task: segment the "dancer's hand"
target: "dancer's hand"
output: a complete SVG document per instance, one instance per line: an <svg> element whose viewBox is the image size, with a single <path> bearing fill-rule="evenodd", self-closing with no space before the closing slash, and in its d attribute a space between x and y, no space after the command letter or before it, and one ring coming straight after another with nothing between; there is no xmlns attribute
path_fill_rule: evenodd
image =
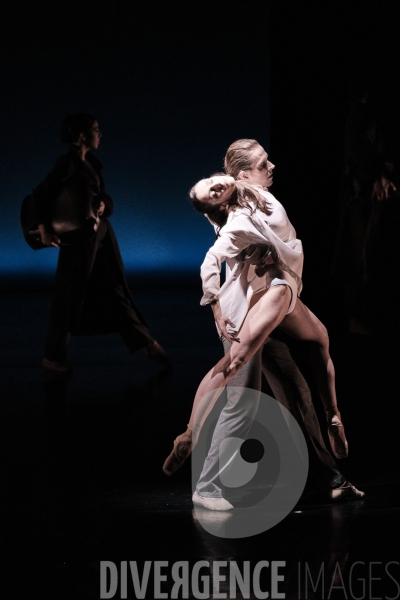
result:
<svg viewBox="0 0 400 600"><path fill-rule="evenodd" d="M221 316L216 322L221 333L231 344L234 342L240 342L240 340L237 336L237 331L232 331L229 333L226 326L230 326L231 328L235 328L235 325L227 317Z"/></svg>
<svg viewBox="0 0 400 600"><path fill-rule="evenodd" d="M243 251L238 256L239 260L254 265L264 266L267 265L272 265L275 261L277 257L276 249L272 245L266 244L251 244Z"/></svg>
<svg viewBox="0 0 400 600"><path fill-rule="evenodd" d="M231 344L234 342L240 342L240 340L237 336L236 330L230 333L227 330L227 326L228 326L234 329L236 327L229 318L222 315L221 307L218 298L215 302L211 303L211 307L213 311L214 317L220 332Z"/></svg>

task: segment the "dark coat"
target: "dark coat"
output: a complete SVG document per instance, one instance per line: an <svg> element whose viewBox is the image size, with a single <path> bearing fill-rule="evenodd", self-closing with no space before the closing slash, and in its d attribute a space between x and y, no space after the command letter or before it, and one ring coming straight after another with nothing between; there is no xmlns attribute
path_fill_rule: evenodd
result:
<svg viewBox="0 0 400 600"><path fill-rule="evenodd" d="M140 322L146 326L145 320L133 303L126 280L121 256L115 234L107 218L113 212L113 203L110 197L106 194L104 181L101 174L102 164L88 152L86 158L93 169L87 166L81 159L75 147L71 147L70 151L57 160L52 170L36 191L35 211L37 222L50 226L55 200L62 190L69 190L71 203L98 204L102 199L106 206L105 214L101 217L98 231L87 240L60 247L50 315L50 327L63 329L74 334L98 334L119 331L118 314L115 303L116 290L118 291L119 299L134 310Z"/></svg>

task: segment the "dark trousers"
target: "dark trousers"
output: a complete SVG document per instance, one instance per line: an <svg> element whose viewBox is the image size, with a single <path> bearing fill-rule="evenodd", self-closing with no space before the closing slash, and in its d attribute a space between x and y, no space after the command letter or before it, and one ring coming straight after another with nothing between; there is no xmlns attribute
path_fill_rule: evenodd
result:
<svg viewBox="0 0 400 600"><path fill-rule="evenodd" d="M262 353L262 370L272 391L274 396L296 419L302 428L306 439L311 444L314 456L309 458L316 458L316 463L319 467L324 486L329 489L337 487L344 482L344 478L338 469L336 462L331 454L327 449L323 438L309 387L307 383L292 357L288 346L280 340L270 338L264 346Z"/></svg>

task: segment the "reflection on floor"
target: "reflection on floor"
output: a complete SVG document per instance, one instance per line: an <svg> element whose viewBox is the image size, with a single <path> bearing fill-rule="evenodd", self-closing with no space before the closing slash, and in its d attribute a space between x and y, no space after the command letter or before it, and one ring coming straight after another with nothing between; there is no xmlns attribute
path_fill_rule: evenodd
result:
<svg viewBox="0 0 400 600"><path fill-rule="evenodd" d="M45 375L40 367L43 335L49 303L48 294L3 294L0 299L3 327L1 342L1 446L2 450L1 537L8 558L3 562L4 574L12 573L11 586L3 598L100 599L100 561L111 561L120 569L120 561L136 561L141 576L145 561L168 561L163 573L169 574L175 561L187 561L189 573L200 559L211 562L201 575L211 574L214 561L222 561L220 591L229 599L229 566L234 560L241 570L248 560L253 571L261 561L270 561L261 571L261 590L271 590L271 561L285 561L278 590L288 598L345 598L400 597L398 543L400 494L397 443L397 389L398 353L394 354L389 339L353 335L334 339L332 350L336 365L342 412L350 445L350 456L340 465L346 477L367 494L364 501L333 505L324 497L305 494L293 512L275 527L252 538L228 539L215 537L205 531L196 518L191 501L190 464L169 479L160 471L164 459L171 450L174 437L184 429L197 384L222 353L209 310L199 307L199 290L143 291L135 292L135 300L143 311L155 335L175 361L173 374L166 373L141 352L131 357L118 336L72 339L69 358L74 366L74 377L67 379ZM169 575L160 589L166 596L157 595L151 573L146 593L137 595L129 574L126 596L121 578L117 592L102 597L169 597L174 582ZM186 597L218 597L217 592L195 596L192 587ZM264 597L254 591L250 597Z"/></svg>

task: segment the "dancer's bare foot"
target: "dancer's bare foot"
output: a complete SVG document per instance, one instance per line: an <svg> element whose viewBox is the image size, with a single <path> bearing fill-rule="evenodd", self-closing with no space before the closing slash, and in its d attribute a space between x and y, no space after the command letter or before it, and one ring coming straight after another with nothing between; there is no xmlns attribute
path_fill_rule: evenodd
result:
<svg viewBox="0 0 400 600"><path fill-rule="evenodd" d="M186 432L180 435L175 439L173 449L171 453L167 458L164 463L163 468L164 473L169 476L173 474L177 470L181 467L188 456L190 456L192 449L192 431L189 427Z"/></svg>
<svg viewBox="0 0 400 600"><path fill-rule="evenodd" d="M328 435L330 443L334 456L338 459L342 459L348 457L348 443L345 436L344 427L341 421L341 416L339 411L335 410L327 412L328 430Z"/></svg>

